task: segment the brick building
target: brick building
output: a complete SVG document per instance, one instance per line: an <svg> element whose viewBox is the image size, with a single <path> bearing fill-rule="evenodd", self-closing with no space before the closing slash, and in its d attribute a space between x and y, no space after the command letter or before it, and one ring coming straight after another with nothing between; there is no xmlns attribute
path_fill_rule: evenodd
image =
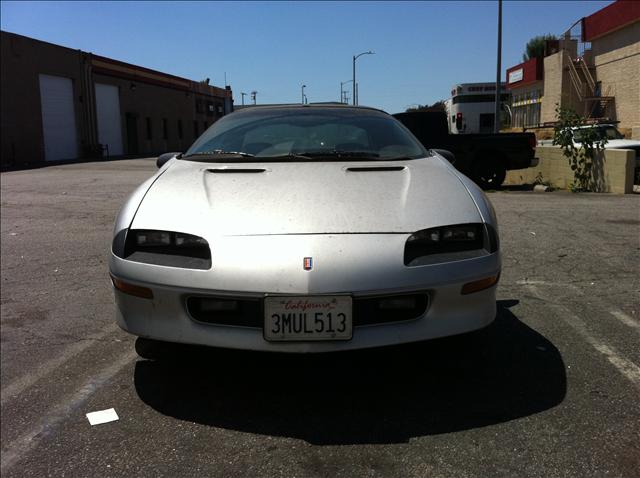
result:
<svg viewBox="0 0 640 478"><path fill-rule="evenodd" d="M51 161L62 161L105 156L152 155L168 151L183 151L208 127L219 118L233 109L231 87L220 88L208 85L208 81L198 82L89 53L71 49L3 31L1 35L0 77L2 85L0 103L1 138L0 159L2 168L35 165Z"/></svg>
<svg viewBox="0 0 640 478"><path fill-rule="evenodd" d="M557 104L575 111L595 121L618 121L620 129L625 130L635 138L640 138L640 2L623 0L618 0L587 17L582 18L558 40L547 42L544 58L535 58L507 69L507 86L512 94L512 126L529 127L552 122L556 119L555 109ZM579 28L579 35L571 34L574 27Z"/></svg>
<svg viewBox="0 0 640 478"><path fill-rule="evenodd" d="M640 139L640 1L618 1L582 20L582 40L591 43L591 58L587 58L590 68L595 69L595 90L597 96L610 97L612 102L612 113L623 128L636 128L635 137Z"/></svg>

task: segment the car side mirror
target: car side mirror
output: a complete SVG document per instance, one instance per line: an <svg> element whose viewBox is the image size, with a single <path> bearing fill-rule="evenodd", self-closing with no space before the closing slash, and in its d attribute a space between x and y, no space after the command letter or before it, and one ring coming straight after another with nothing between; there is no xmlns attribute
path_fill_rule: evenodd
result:
<svg viewBox="0 0 640 478"><path fill-rule="evenodd" d="M182 154L179 152L169 152L167 153L162 154L157 158L156 163L157 167L160 168L167 162L172 159Z"/></svg>
<svg viewBox="0 0 640 478"><path fill-rule="evenodd" d="M443 149L432 149L432 150L446 159L452 164L455 164L456 158L455 160L455 155L450 151Z"/></svg>

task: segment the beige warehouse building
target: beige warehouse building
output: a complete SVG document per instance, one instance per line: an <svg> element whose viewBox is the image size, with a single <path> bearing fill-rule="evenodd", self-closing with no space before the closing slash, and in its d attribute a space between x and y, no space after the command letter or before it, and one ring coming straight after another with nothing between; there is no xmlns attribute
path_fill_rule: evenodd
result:
<svg viewBox="0 0 640 478"><path fill-rule="evenodd" d="M575 38L569 31L559 40L547 42L544 58L535 58L507 69L507 84L512 94L512 125L516 127L533 127L554 122L556 118L556 105L571 109L595 121L618 121L620 130L635 138L640 138L640 2L619 0L577 22L581 37Z"/></svg>

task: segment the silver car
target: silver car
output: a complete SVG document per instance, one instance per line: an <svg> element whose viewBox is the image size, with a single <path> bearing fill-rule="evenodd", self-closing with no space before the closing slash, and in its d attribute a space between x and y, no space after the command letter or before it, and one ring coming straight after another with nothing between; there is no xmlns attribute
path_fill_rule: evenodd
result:
<svg viewBox="0 0 640 478"><path fill-rule="evenodd" d="M253 350L287 352L327 352L398 344L469 332L490 325L496 314L495 292L501 269L497 221L493 208L484 193L437 152L426 150L403 125L386 113L369 107L289 105L247 108L221 118L184 153L159 158L160 169L131 195L117 217L109 265L117 307L117 322L125 331L150 340Z"/></svg>

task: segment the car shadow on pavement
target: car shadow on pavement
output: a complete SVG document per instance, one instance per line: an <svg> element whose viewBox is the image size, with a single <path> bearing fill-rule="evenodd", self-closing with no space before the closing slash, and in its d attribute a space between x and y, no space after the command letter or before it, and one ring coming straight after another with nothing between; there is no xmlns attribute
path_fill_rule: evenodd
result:
<svg viewBox="0 0 640 478"><path fill-rule="evenodd" d="M360 351L329 354L291 355L181 347L166 361L138 360L135 369L135 386L140 399L160 413L179 419L236 431L302 439L317 445L403 443L414 437L459 431L505 422L547 410L561 403L566 393L565 365L557 348L544 337L523 323L509 309L518 301L499 301L496 322L480 333L407 345Z"/></svg>

